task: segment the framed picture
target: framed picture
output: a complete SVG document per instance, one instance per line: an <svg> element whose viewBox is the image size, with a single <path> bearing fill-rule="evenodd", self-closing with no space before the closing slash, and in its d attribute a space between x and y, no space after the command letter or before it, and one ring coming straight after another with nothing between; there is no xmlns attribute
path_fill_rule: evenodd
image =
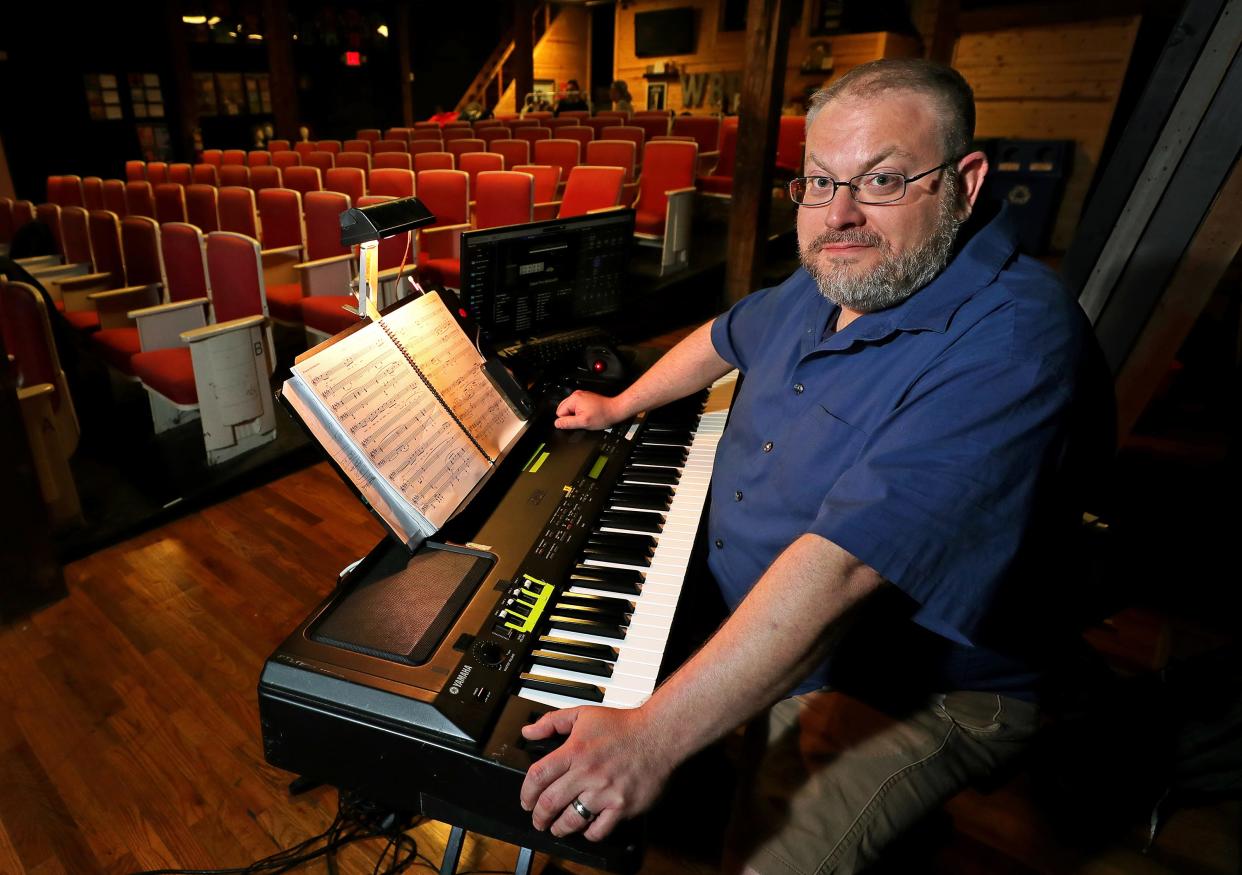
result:
<svg viewBox="0 0 1242 875"><path fill-rule="evenodd" d="M647 87L647 95L646 110L664 110L666 107L666 83L650 83Z"/></svg>

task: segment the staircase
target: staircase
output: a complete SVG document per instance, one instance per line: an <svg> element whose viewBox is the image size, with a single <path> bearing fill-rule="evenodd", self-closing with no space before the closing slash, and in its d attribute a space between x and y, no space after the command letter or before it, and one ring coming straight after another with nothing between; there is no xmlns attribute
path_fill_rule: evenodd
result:
<svg viewBox="0 0 1242 875"><path fill-rule="evenodd" d="M514 32L512 26L501 39L496 48L484 63L479 73L471 82L455 108L459 113L475 94L483 94L483 104L494 110L514 78L513 67ZM532 13L532 48L536 48L550 29L559 12L558 5L548 2L539 2ZM523 95L518 97L518 106L520 106Z"/></svg>

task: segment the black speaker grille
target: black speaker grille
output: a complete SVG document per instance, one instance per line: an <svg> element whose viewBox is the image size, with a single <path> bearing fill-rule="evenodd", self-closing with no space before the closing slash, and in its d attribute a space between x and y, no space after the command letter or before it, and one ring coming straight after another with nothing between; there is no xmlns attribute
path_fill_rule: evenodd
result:
<svg viewBox="0 0 1242 875"><path fill-rule="evenodd" d="M330 608L309 635L313 640L378 657L410 664L421 664L433 653L462 606L471 596L491 565L490 559L482 555L441 548L425 547L413 556L403 570L373 581L363 581Z"/></svg>

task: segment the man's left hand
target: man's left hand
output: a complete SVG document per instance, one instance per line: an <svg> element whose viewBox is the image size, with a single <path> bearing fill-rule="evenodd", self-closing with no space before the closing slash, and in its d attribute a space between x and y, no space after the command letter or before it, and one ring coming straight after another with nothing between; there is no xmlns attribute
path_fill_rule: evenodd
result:
<svg viewBox="0 0 1242 875"><path fill-rule="evenodd" d="M569 737L564 744L535 763L528 772L521 791L522 808L532 812L532 822L537 830L549 829L557 838L583 830L586 838L596 842L609 834L619 821L642 812L653 803L676 763L648 726L642 709L611 709L588 706L550 712L522 729L524 737L531 740L546 738L558 733ZM571 804L576 800L595 816L588 822Z"/></svg>

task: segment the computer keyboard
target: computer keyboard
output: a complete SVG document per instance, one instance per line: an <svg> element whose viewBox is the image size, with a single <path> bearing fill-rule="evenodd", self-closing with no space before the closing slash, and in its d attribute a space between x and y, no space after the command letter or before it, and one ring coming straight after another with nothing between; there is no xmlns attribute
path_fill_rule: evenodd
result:
<svg viewBox="0 0 1242 875"><path fill-rule="evenodd" d="M616 341L610 334L596 327L575 329L525 340L497 350L498 357L513 369L522 371L529 375L540 375L559 365L577 366L581 364L583 354L588 348L597 346L616 347Z"/></svg>

